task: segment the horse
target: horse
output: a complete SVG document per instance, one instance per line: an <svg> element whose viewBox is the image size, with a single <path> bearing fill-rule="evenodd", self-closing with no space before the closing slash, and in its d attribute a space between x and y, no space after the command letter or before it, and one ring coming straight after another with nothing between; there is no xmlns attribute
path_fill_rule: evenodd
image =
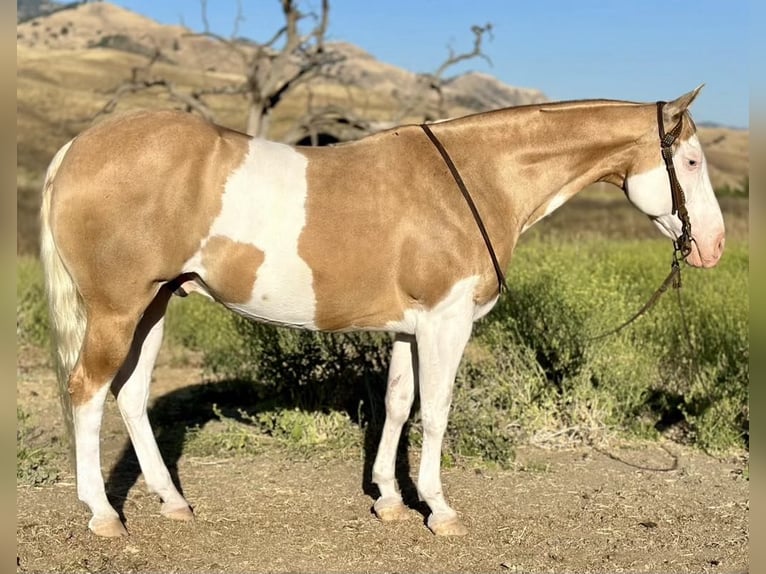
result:
<svg viewBox="0 0 766 574"><path fill-rule="evenodd" d="M386 417L371 476L380 493L372 508L380 521L396 521L408 516L395 477L396 449L418 387L424 436L416 490L429 509L426 525L435 535L466 535L464 523L445 498L439 463L456 373L474 322L487 314L498 301L518 236L592 182L611 182L671 240L688 244L681 257L692 267L713 267L722 257L725 229L689 108L702 86L669 102L643 103L601 99L546 103L506 108L428 124L408 124L327 148L296 147L252 137L179 111L136 111L106 119L79 134L56 152L43 181L41 248L61 398L74 447L78 498L90 508L89 529L98 536L115 537L128 533L107 498L100 465L99 436L105 400L112 389L149 489L161 498L161 514L173 520L192 520L193 510L175 486L160 453L147 414L151 373L162 342L165 309L173 294L199 293L250 319L288 327L333 332L360 330L391 331L393 342L385 396ZM681 184L684 218L676 204L673 177Z"/></svg>

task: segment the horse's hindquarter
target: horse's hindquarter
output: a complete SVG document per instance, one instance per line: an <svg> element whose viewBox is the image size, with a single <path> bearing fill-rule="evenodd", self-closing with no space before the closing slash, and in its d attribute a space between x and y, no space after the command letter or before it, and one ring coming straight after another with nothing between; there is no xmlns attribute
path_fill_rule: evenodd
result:
<svg viewBox="0 0 766 574"><path fill-rule="evenodd" d="M79 135L70 147L54 180L51 213L51 224L58 248L83 295L104 298L109 305L128 295L131 289L149 289L158 282L172 279L182 271L183 264L198 250L215 217L221 210L222 193L228 176L243 160L247 151L248 136L214 126L189 114L165 111L131 113L106 120Z"/></svg>

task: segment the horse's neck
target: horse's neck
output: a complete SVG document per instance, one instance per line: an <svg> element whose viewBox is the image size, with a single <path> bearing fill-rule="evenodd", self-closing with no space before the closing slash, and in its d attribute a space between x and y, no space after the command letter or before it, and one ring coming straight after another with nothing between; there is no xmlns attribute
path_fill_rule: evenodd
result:
<svg viewBox="0 0 766 574"><path fill-rule="evenodd" d="M459 164L468 165L480 163L483 181L477 183L485 192L485 202L495 205L504 213L506 229L516 236L543 216L547 215L587 185L599 181L608 181L622 186L633 146L649 129L647 107L627 103L590 101L513 108L471 117L452 126L455 136L463 135L467 146L450 146L466 157Z"/></svg>

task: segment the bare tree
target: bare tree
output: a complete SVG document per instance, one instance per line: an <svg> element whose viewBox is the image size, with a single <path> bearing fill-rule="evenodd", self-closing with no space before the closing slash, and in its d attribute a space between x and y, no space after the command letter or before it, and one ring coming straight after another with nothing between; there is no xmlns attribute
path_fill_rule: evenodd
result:
<svg viewBox="0 0 766 574"><path fill-rule="evenodd" d="M101 115L113 112L122 98L127 95L157 88L166 93L172 100L182 103L187 111L196 113L213 122L214 118L212 111L204 100L205 95L216 94L241 93L237 86L219 86L194 90L188 93L178 89L175 83L163 77L155 77L152 72L153 65L162 58L162 51L155 47L154 52L145 65L135 66L131 69L131 78L118 86L111 91L111 97L107 102L91 119L95 119Z"/></svg>
<svg viewBox="0 0 766 574"><path fill-rule="evenodd" d="M234 31L231 38L226 39L211 32L208 25L205 0L201 0L204 28L203 34L225 44L242 58L245 74L245 81L239 89L248 99L247 133L261 137L268 132L273 111L289 91L324 73L328 66L339 61L339 55L326 52L324 44L328 24L330 4L328 0L322 0L320 15L301 12L295 0L280 0L284 24L270 39L262 43L244 43L236 37L238 26L243 19L239 1ZM306 19L314 20L314 24L306 34L300 32L299 24Z"/></svg>
<svg viewBox="0 0 766 574"><path fill-rule="evenodd" d="M321 12L301 12L298 6L300 0L279 0L284 23L271 37L261 43L239 37L240 24L245 20L239 0L230 36L224 37L212 31L208 22L207 0L200 0L203 32L189 33L188 37L207 38L225 47L242 63L243 80L205 86L192 89L181 89L163 74L155 72L155 64L166 59L159 47L155 47L146 64L134 67L130 78L113 89L109 100L96 115L111 113L124 96L148 90L161 90L172 100L182 104L185 109L215 122L215 115L206 98L215 95L237 95L245 98L247 107L246 131L253 136L267 137L274 111L289 93L299 86L306 88L308 98L306 110L286 137L289 142L309 135L314 142L321 131L340 131L356 135L372 131L372 123L354 112L354 99L350 90L346 106L316 104L311 82L320 77L348 87L336 65L346 58L339 50L325 50L325 39L329 18L330 0L321 0ZM490 59L481 50L486 33L491 35L492 24L471 27L475 40L470 51L456 53L450 46L448 56L434 72L418 75L414 87L406 93L395 96L399 100L398 111L391 120L395 123L416 117L426 121L445 117L447 113L442 90L446 72L459 63L476 58Z"/></svg>
<svg viewBox="0 0 766 574"><path fill-rule="evenodd" d="M414 94L407 94L406 98L399 94L400 107L397 117L397 122L408 116L415 116L422 117L424 121L431 121L447 117L447 112L443 94L443 89L445 81L445 72L462 62L478 58L484 59L491 64L490 58L483 52L482 47L485 33L492 37L492 24L488 23L483 26L474 25L470 28L474 35L473 48L469 51L456 53L452 47L448 47L449 53L447 57L433 73L419 73ZM436 99L435 109L431 102L434 95Z"/></svg>
<svg viewBox="0 0 766 574"><path fill-rule="evenodd" d="M110 99L96 115L112 112L120 100L126 95L150 89L161 89L172 99L183 104L186 110L196 112L208 119L214 119L213 112L205 100L205 96L222 94L239 95L246 97L248 109L246 131L253 136L267 136L273 111L291 90L325 73L329 66L343 59L339 54L325 51L324 41L329 19L330 0L321 0L321 14L301 12L297 0L280 0L284 24L265 43L244 40L238 36L239 26L244 19L241 2L237 2L237 11L231 36L226 38L211 31L207 20L207 0L200 0L204 31L189 36L204 36L222 44L239 56L242 62L244 81L232 84L198 88L188 92L180 90L171 80L153 73L153 65L162 59L161 49L156 48L146 64L132 68L131 78L112 90ZM308 32L303 33L300 28L301 23L310 19L313 23Z"/></svg>

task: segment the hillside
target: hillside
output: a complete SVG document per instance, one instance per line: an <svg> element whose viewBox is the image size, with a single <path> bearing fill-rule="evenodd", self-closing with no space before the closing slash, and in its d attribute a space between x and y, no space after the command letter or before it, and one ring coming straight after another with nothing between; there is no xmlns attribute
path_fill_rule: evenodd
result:
<svg viewBox="0 0 766 574"><path fill-rule="evenodd" d="M92 123L94 115L105 105L114 89L129 78L133 70L146 65L148 55L159 49L162 55L150 74L168 79L179 90L188 92L197 87L241 83L243 76L241 58L227 46L210 38L195 35L182 26L162 25L146 17L103 1L76 5L21 22L17 26L17 181L18 193L19 251L35 250L40 187L45 168L58 147ZM313 106L334 106L381 128L397 121L418 120L401 114L405 103L416 89L417 74L380 61L357 46L339 41L327 45L328 50L340 55L330 74L338 81L313 84L310 96L305 88L290 93L276 110L268 137L279 140L288 137L296 119L306 112L310 97ZM442 91L449 117L507 106L542 102L548 99L538 90L509 86L486 74L471 73L447 80ZM748 132L716 127L699 129L709 159L714 186L738 188L748 173ZM220 124L243 130L247 112L241 97L210 96L207 100ZM138 107L179 107L158 90L126 97L119 102L118 111Z"/></svg>

